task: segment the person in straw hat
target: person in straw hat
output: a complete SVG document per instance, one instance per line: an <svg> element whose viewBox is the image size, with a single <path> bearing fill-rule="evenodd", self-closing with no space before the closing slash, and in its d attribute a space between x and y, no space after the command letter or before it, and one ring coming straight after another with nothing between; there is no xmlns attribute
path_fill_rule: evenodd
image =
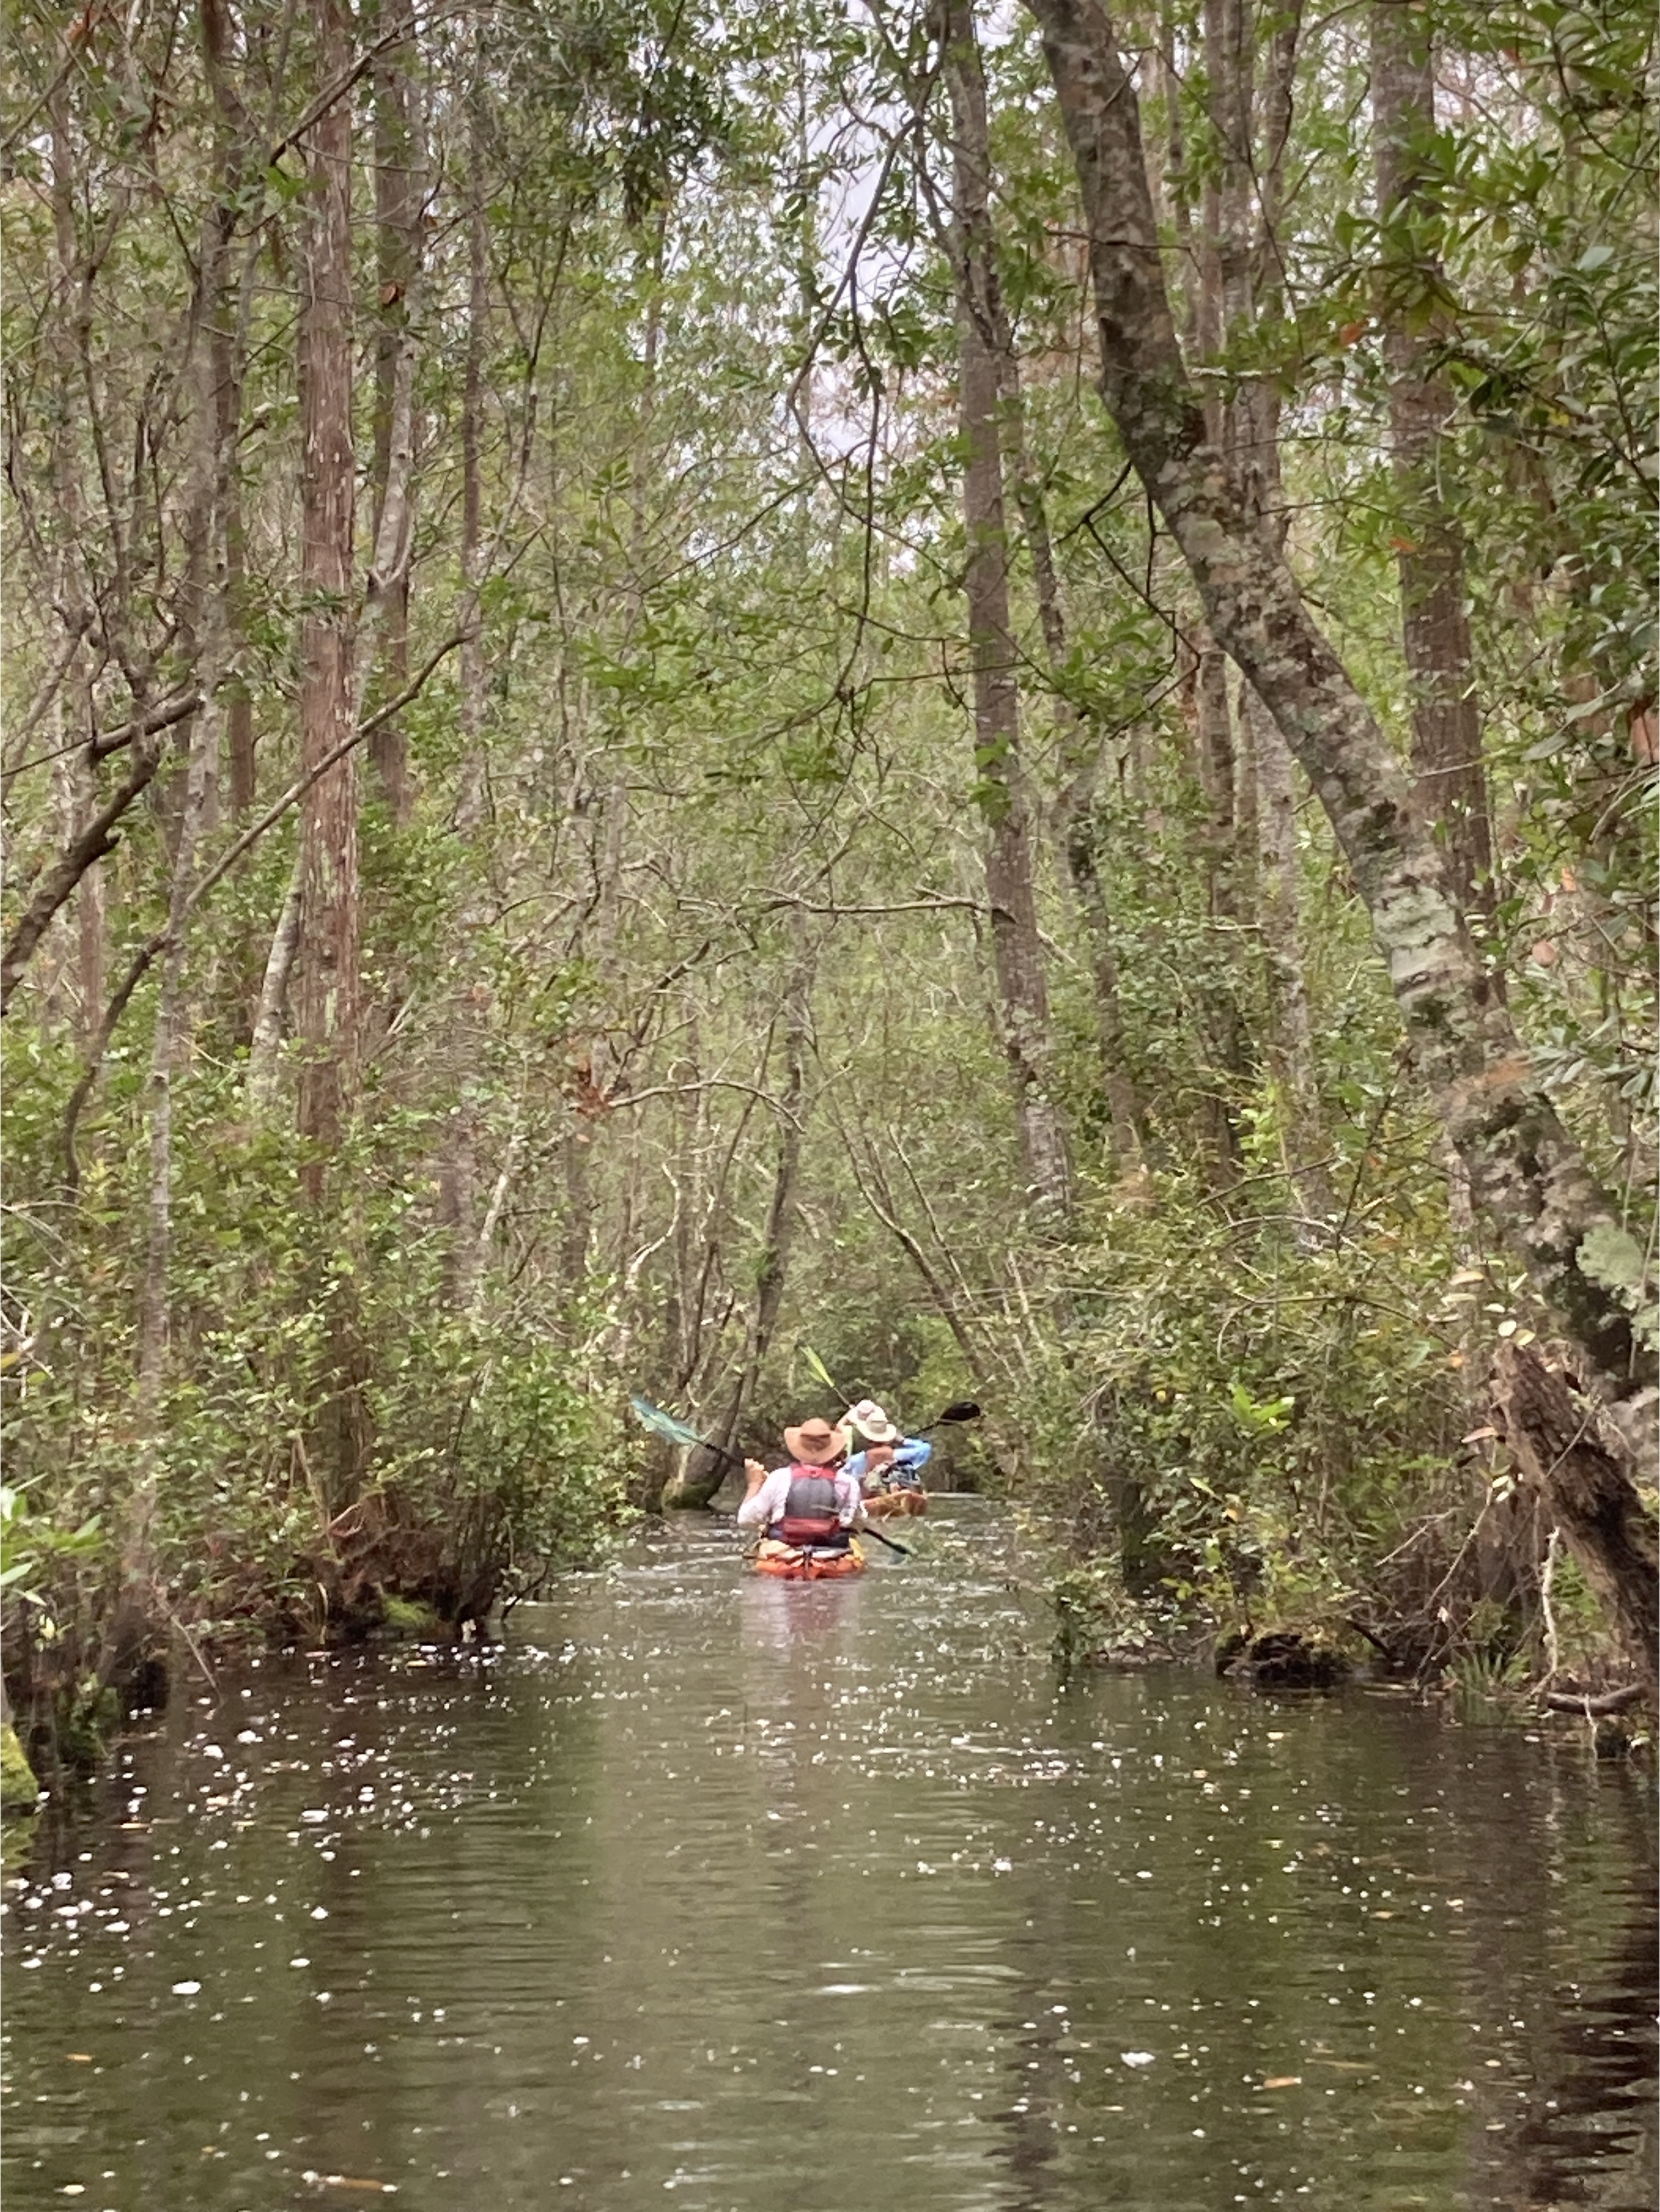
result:
<svg viewBox="0 0 1660 2212"><path fill-rule="evenodd" d="M760 1527L773 1541L818 1551L846 1551L853 1528L865 1520L859 1483L840 1469L849 1443L844 1430L815 1418L782 1432L790 1462L769 1473L757 1460L745 1461L747 1492L736 1516L740 1526Z"/></svg>
<svg viewBox="0 0 1660 2212"><path fill-rule="evenodd" d="M906 1437L878 1402L866 1398L849 1407L842 1420L857 1448L846 1463L846 1472L859 1481L862 1496L886 1489L921 1490L921 1470L932 1455L933 1445L926 1437Z"/></svg>

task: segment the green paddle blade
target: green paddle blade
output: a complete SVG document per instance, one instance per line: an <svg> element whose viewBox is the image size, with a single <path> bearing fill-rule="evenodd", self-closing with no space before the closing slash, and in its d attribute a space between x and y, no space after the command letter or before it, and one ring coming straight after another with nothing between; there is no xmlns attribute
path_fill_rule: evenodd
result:
<svg viewBox="0 0 1660 2212"><path fill-rule="evenodd" d="M836 1396L841 1395L834 1380L822 1361L812 1348L804 1345L800 1348L802 1357L810 1371L821 1384Z"/></svg>
<svg viewBox="0 0 1660 2212"><path fill-rule="evenodd" d="M703 1442L694 1428L638 1395L632 1395L630 1401L633 1410L646 1427L664 1440L681 1446L695 1446Z"/></svg>

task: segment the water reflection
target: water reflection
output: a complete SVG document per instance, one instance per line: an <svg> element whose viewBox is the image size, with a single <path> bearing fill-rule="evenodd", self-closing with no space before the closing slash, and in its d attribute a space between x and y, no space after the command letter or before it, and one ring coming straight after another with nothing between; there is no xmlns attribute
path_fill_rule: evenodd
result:
<svg viewBox="0 0 1660 2212"><path fill-rule="evenodd" d="M1094 2208L1636 2205L1651 2202L1655 1917L1651 1796L1639 1778L1513 1730L1452 1727L1393 1695L1265 1702L1184 1674L1055 1683L1005 1571L1006 1538L971 1502L922 1526L915 1562L803 1588L741 1579L729 1534L678 1527L514 1620L507 1650L259 1667L132 1744L99 1818L59 1837L9 1901L7 2205L216 2211L398 2193L424 2209L562 2203L622 2212L674 2198L700 2212L1094 2212Z"/></svg>

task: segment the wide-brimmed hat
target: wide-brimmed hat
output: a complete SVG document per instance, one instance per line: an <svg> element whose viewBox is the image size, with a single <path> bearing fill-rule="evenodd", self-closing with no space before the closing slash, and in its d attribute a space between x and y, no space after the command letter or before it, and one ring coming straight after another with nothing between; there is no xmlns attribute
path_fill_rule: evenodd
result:
<svg viewBox="0 0 1660 2212"><path fill-rule="evenodd" d="M844 1431L816 1417L795 1427L786 1427L783 1431L784 1443L794 1462L812 1465L828 1464L847 1449L848 1440Z"/></svg>
<svg viewBox="0 0 1660 2212"><path fill-rule="evenodd" d="M899 1441L901 1432L887 1416L884 1408L874 1401L865 1399L852 1406L842 1417L844 1425L866 1442L879 1444Z"/></svg>

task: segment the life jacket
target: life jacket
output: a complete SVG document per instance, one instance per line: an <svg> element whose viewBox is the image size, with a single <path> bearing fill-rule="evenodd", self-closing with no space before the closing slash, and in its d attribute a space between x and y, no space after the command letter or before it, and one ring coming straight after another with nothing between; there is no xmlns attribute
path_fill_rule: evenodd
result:
<svg viewBox="0 0 1660 2212"><path fill-rule="evenodd" d="M783 1511L767 1532L777 1540L799 1547L845 1545L848 1534L841 1522L833 1472L819 1466L793 1465Z"/></svg>

